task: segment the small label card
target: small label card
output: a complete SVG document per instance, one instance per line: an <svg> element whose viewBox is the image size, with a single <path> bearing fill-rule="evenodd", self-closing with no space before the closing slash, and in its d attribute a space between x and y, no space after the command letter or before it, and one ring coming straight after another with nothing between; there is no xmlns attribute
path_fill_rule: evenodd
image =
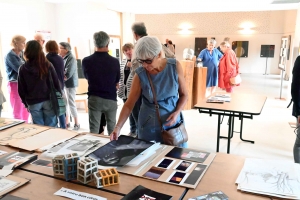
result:
<svg viewBox="0 0 300 200"><path fill-rule="evenodd" d="M86 193L73 190L62 187L61 189L54 193L54 195L66 197L71 199L82 200L107 200L107 198L105 198L98 196Z"/></svg>

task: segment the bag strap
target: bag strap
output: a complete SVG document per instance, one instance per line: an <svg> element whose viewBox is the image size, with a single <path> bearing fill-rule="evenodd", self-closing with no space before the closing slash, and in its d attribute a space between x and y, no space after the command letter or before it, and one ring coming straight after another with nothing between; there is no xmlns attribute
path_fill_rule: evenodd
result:
<svg viewBox="0 0 300 200"><path fill-rule="evenodd" d="M50 67L51 67L50 65L48 72L48 77L50 84L50 89L53 90L54 90L54 85L51 73L51 71Z"/></svg>
<svg viewBox="0 0 300 200"><path fill-rule="evenodd" d="M148 79L150 83L151 88L153 95L153 97L155 105L155 109L157 114L158 120L160 124L161 128L161 131L163 131L163 128L160 115L159 110L159 106L156 99L156 94L154 88L153 83L151 79L150 74L149 75L148 71L146 71Z"/></svg>

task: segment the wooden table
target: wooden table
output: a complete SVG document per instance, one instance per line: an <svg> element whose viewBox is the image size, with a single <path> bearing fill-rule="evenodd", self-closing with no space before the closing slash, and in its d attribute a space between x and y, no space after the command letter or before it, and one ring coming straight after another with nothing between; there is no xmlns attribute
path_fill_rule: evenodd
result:
<svg viewBox="0 0 300 200"><path fill-rule="evenodd" d="M252 193L248 193L237 190L237 186L235 182L243 166L245 158L241 156L231 155L226 154L222 153L217 153L216 157L206 172L198 185L195 190L189 189L187 193L184 198L185 199L203 195L212 192L218 191L220 190L226 194L229 198L235 200L263 200L270 199L270 197L260 195L256 195Z"/></svg>
<svg viewBox="0 0 300 200"><path fill-rule="evenodd" d="M33 173L28 172L21 170L14 170L13 175L20 177L26 178L31 180L30 182L11 192L9 194L27 199L34 200L39 200L41 199L46 200L59 199L63 200L67 198L54 195L54 193L63 187L81 192L83 192L103 197L107 198L109 200L120 200L123 196L118 195L100 190L64 181L48 177Z"/></svg>
<svg viewBox="0 0 300 200"><path fill-rule="evenodd" d="M220 138L225 138L228 140L227 147L227 153L230 154L230 140L233 136L234 118L237 117L241 120L240 131L240 138L242 141L254 143L254 141L246 140L242 138L243 120L244 118L253 119L253 115L260 115L264 105L267 98L266 96L247 94L236 94L232 93L230 102L224 102L223 104L217 103L206 103L206 99L204 99L199 103L194 106L199 110L200 113L206 113L211 115L214 114L218 115L217 143L216 152L219 152L219 142ZM221 116L229 116L228 136L224 137L220 136ZM215 94L211 95L214 96Z"/></svg>
<svg viewBox="0 0 300 200"><path fill-rule="evenodd" d="M160 182L143 178L138 177L121 173L120 174L120 184L111 186L108 186L100 189L109 192L114 192L120 194L125 195L135 188L136 186L141 185L155 191L167 194L173 196L173 199L182 199L182 198L187 190L186 188L178 186ZM22 166L20 169L33 173L38 173L38 174L54 178L53 172L52 168L50 168L34 165L29 164ZM97 188L96 187L93 182L88 185L89 186L95 188ZM81 184L81 183L75 180L71 183ZM62 177L61 180L65 180ZM43 159L45 158L40 158ZM165 189L168 188L167 190Z"/></svg>

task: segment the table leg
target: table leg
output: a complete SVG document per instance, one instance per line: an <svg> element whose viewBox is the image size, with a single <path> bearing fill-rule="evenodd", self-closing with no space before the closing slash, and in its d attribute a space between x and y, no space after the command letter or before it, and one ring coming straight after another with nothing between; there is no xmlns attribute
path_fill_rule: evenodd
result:
<svg viewBox="0 0 300 200"><path fill-rule="evenodd" d="M221 115L218 115L218 122L217 137L217 143L216 152L219 152L219 147L220 133L221 118Z"/></svg>
<svg viewBox="0 0 300 200"><path fill-rule="evenodd" d="M232 117L232 127L230 135L230 139L232 139L234 130L234 117ZM220 138L225 139L229 139L225 136L220 136ZM230 123L228 120L228 125L229 127L229 123ZM229 116L229 118L230 118L230 117Z"/></svg>
<svg viewBox="0 0 300 200"><path fill-rule="evenodd" d="M242 138L242 134L243 124L243 116L241 119L240 132L240 139L245 142L249 142L254 144L255 142L250 140L246 140Z"/></svg>
<svg viewBox="0 0 300 200"><path fill-rule="evenodd" d="M229 116L229 123L228 130L228 134L227 141L228 139L227 146L227 154L230 154L230 142L231 138L230 137L232 130L232 116Z"/></svg>

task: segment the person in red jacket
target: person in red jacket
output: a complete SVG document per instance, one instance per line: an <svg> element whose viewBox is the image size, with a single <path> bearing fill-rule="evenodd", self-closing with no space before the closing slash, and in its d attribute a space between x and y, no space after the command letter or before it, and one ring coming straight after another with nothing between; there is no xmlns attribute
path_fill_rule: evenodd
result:
<svg viewBox="0 0 300 200"><path fill-rule="evenodd" d="M236 77L239 73L239 67L238 62L236 56L234 52L230 47L230 44L227 42L222 42L220 45L221 50L224 54L222 58L220 60L219 67L218 86L221 88L227 90L225 91L231 93L234 85L233 86L230 82L230 78Z"/></svg>

